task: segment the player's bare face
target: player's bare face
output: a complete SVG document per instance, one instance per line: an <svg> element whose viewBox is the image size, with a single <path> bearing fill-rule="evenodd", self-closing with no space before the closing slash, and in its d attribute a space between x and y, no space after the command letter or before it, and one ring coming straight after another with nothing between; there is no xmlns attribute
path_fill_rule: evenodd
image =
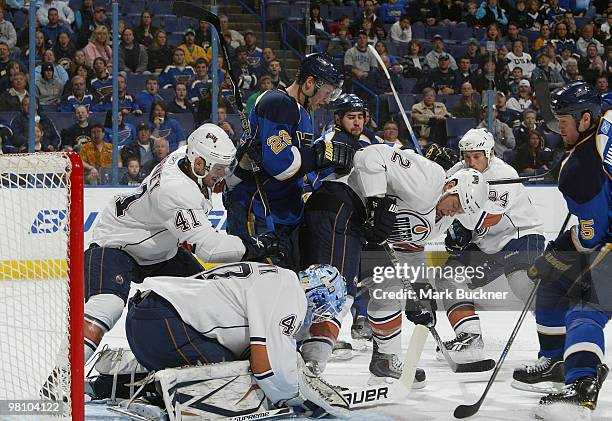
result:
<svg viewBox="0 0 612 421"><path fill-rule="evenodd" d="M203 179L203 184L211 189L216 184L224 178L228 170L228 165L214 164ZM196 164L195 169L199 176L205 173L204 165L205 165L203 160L199 160Z"/></svg>
<svg viewBox="0 0 612 421"><path fill-rule="evenodd" d="M464 151L463 154L465 165L468 168L474 169L480 172L482 172L486 169L488 165L488 161L486 156L483 151Z"/></svg>
<svg viewBox="0 0 612 421"><path fill-rule="evenodd" d="M436 217L447 216L454 216L463 213L459 197L455 194L445 194L439 201L436 207Z"/></svg>
<svg viewBox="0 0 612 421"><path fill-rule="evenodd" d="M328 84L324 84L318 89L317 89L315 94L309 98L309 102L310 112L329 103L335 90L333 86Z"/></svg>
<svg viewBox="0 0 612 421"><path fill-rule="evenodd" d="M579 136L578 128L575 120L572 116L568 115L558 116L559 126L559 133L565 143L569 145L573 145L577 140Z"/></svg>
<svg viewBox="0 0 612 421"><path fill-rule="evenodd" d="M359 112L349 112L344 115L342 119L342 125L346 131L350 133L353 136L359 136L363 132L364 122L364 117L363 113Z"/></svg>

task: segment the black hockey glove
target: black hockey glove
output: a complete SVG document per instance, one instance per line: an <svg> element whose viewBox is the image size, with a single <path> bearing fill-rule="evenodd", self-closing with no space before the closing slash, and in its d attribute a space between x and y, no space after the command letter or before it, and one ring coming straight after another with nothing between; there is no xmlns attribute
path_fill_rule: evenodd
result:
<svg viewBox="0 0 612 421"><path fill-rule="evenodd" d="M445 239L445 245L446 249L450 256L458 256L467 246L471 242L473 235L472 231L464 227L458 220L454 220L452 224L447 231Z"/></svg>
<svg viewBox="0 0 612 421"><path fill-rule="evenodd" d="M432 143L423 151L423 155L430 160L442 166L444 170L449 170L453 166L459 161L459 157L457 153L452 149L440 146L436 143Z"/></svg>
<svg viewBox="0 0 612 421"><path fill-rule="evenodd" d="M334 167L347 170L351 170L354 155L356 151L354 147L348 143L330 140L314 143L315 163L318 169L330 167Z"/></svg>
<svg viewBox="0 0 612 421"><path fill-rule="evenodd" d="M258 261L273 256L281 258L288 256L290 248L290 241L285 235L274 232L265 233L250 237L241 238L246 249L246 252L242 259Z"/></svg>
<svg viewBox="0 0 612 421"><path fill-rule="evenodd" d="M397 207L395 198L384 196L386 197L367 197L367 212L368 216L363 227L363 235L367 241L371 243L382 244L386 241L392 232L395 224L397 213Z"/></svg>
<svg viewBox="0 0 612 421"><path fill-rule="evenodd" d="M416 300L407 299L405 312L407 319L416 324L420 324L428 327L435 327L437 319L436 318L437 303L433 295L434 291L432 286L427 282L422 283L416 282L411 284L412 289L416 294Z"/></svg>
<svg viewBox="0 0 612 421"><path fill-rule="evenodd" d="M254 163L257 167L261 168L262 158L262 147L260 142L251 142L250 144L244 143L238 147L236 155L238 161L241 168L250 171L252 170L252 164Z"/></svg>
<svg viewBox="0 0 612 421"><path fill-rule="evenodd" d="M527 275L532 279L540 279L544 283L549 283L557 281L562 275L568 271L579 261L580 253L576 251L562 251L558 249L554 241L550 241L543 254L536 259L534 263L530 268Z"/></svg>

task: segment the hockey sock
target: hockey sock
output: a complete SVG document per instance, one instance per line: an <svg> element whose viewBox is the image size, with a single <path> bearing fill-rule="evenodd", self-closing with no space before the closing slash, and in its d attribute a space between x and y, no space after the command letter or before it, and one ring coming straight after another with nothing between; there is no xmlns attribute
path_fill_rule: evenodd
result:
<svg viewBox="0 0 612 421"><path fill-rule="evenodd" d="M96 350L104 334L110 330L116 323L122 314L125 303L120 297L112 294L99 294L89 298L85 305L85 328L84 351L85 364L89 360Z"/></svg>
<svg viewBox="0 0 612 421"><path fill-rule="evenodd" d="M604 359L604 352L605 346L603 329L609 318L602 312L597 311L580 307L579 309L570 311L566 316L567 332L565 351L564 355L565 363L565 383L570 384L582 377L591 376L596 377L596 368Z"/></svg>
<svg viewBox="0 0 612 421"><path fill-rule="evenodd" d="M402 312L401 311L390 314L384 315L379 312L368 314L368 318L372 331L373 339L378 346L378 350L380 353L400 355L401 351L401 336Z"/></svg>
<svg viewBox="0 0 612 421"><path fill-rule="evenodd" d="M479 317L475 310L474 303L472 302L458 302L451 306L447 311L447 317L456 335L463 332L475 333L480 334L481 332Z"/></svg>

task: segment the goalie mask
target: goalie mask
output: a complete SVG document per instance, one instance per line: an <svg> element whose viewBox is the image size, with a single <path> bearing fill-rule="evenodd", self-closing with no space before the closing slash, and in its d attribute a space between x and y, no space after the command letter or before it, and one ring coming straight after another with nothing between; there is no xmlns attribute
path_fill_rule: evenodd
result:
<svg viewBox="0 0 612 421"><path fill-rule="evenodd" d="M187 141L187 148L186 155L190 163L191 169L194 175L197 179L197 183L201 188L205 187L203 181L207 175L211 174L216 177L216 182L220 181L225 177L231 174L235 166L236 149L233 143L224 130L213 124L207 123L202 125L192 132ZM198 174L195 168L195 164L198 157L202 158L205 162L205 169L203 174Z"/></svg>
<svg viewBox="0 0 612 421"><path fill-rule="evenodd" d="M317 323L332 319L341 311L346 299L347 292L345 279L338 271L335 267L328 265L312 265L304 271L300 271L298 275L303 288L304 288L308 304L307 313L304 322L304 326L308 326L313 323Z"/></svg>
<svg viewBox="0 0 612 421"><path fill-rule="evenodd" d="M444 193L445 195L452 194L457 194L459 198L462 209L467 214L475 215L482 211L488 199L489 192L489 188L488 184L481 173L473 169L462 169L446 179L446 183L455 180L456 184Z"/></svg>
<svg viewBox="0 0 612 421"><path fill-rule="evenodd" d="M479 128L477 129L471 129L463 136L458 145L463 158L463 153L467 151L482 151L487 159L487 169L494 155L493 149L495 141L491 132L484 128ZM467 166L464 159L464 165Z"/></svg>

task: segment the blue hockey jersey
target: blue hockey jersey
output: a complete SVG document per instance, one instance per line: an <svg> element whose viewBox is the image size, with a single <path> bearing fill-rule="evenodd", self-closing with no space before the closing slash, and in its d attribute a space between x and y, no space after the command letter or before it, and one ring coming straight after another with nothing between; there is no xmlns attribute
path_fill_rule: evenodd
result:
<svg viewBox="0 0 612 421"><path fill-rule="evenodd" d="M612 111L608 111L600 120L598 126L582 134L563 163L559 177L559 188L563 195L570 212L578 218L579 224L571 228L571 235L573 245L578 252L585 252L591 250L606 242L612 242L612 142L609 138L612 133Z"/></svg>
<svg viewBox="0 0 612 421"><path fill-rule="evenodd" d="M182 69L174 65L168 65L159 76L159 85L163 88L171 88L175 86L178 82L185 83L189 87L193 78L196 76L194 69L190 66L184 66Z"/></svg>

